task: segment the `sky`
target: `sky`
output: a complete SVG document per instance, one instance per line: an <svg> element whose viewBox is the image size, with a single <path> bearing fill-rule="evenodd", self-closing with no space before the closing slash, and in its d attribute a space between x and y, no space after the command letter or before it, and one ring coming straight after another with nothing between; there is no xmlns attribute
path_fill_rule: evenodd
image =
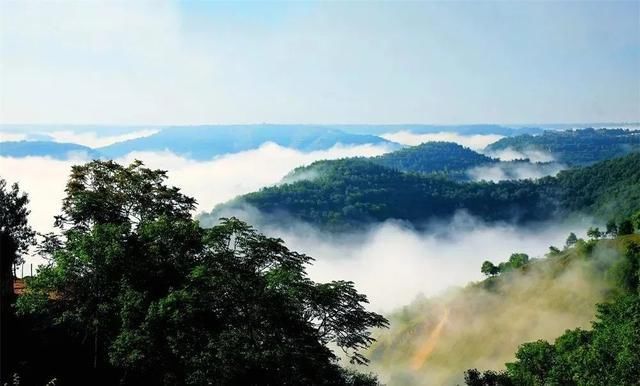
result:
<svg viewBox="0 0 640 386"><path fill-rule="evenodd" d="M233 2L55 1L39 2L2 0L0 19L0 123L119 124L288 123L419 123L450 124L465 123L640 122L640 1L492 2Z"/></svg>

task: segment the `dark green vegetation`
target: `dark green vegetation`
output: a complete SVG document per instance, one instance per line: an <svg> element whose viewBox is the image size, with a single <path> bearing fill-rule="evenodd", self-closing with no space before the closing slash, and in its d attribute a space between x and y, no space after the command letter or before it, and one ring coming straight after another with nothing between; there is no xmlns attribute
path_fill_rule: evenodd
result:
<svg viewBox="0 0 640 386"><path fill-rule="evenodd" d="M17 299L17 322L13 334L21 337L21 345L12 352L11 374L18 374L23 384L42 385L55 377L57 385L79 384L220 385L373 385L377 382L374 376L343 369L327 344L340 348L352 363L364 364L368 361L360 352L373 342L368 329L387 326L386 318L365 310L367 299L348 281L317 283L310 280L304 271L313 258L288 250L282 240L264 236L236 218L226 219L212 228L204 229L190 217L196 201L165 185L166 172L147 169L138 161L126 167L113 162L94 161L85 165L73 167L61 213L55 220L61 235L46 235L38 248L51 262L39 269L37 276L27 279L27 291ZM4 193L2 200L15 203L3 208L3 233L6 225L10 237L25 244L29 231L24 220L24 198L15 190Z"/></svg>
<svg viewBox="0 0 640 386"><path fill-rule="evenodd" d="M309 179L267 188L240 197L216 209L202 220L211 221L227 210L249 205L268 215L283 214L332 230L347 230L390 219L404 220L417 227L432 219L443 219L462 209L486 221L512 221L523 222L549 219L556 216L582 212L605 218L620 218L629 216L635 208L640 207L640 153L633 153L620 158L601 162L592 166L560 172L557 176L533 180L461 183L442 176L405 173L373 163L365 159L347 159L335 161L321 161L299 169L295 173L311 172Z"/></svg>
<svg viewBox="0 0 640 386"><path fill-rule="evenodd" d="M463 146L449 142L428 142L417 146L409 147L400 150L375 157L369 158L372 162L389 168L407 172L426 173L440 172L445 175L453 173L462 173L468 169L478 166L493 164L499 162L499 160L488 157Z"/></svg>
<svg viewBox="0 0 640 386"><path fill-rule="evenodd" d="M486 150L495 151L510 149L523 152L535 150L551 153L557 161L570 165L588 165L600 161L617 157L640 150L640 130L618 129L589 129L558 131L546 131L539 135L533 135L529 134L505 138L487 146Z"/></svg>
<svg viewBox="0 0 640 386"><path fill-rule="evenodd" d="M465 378L466 384L472 386L497 386L520 385L526 386L559 385L620 385L637 385L640 379L640 244L633 234L636 226L640 229L640 223L636 222L640 216L640 211L634 217L621 221L628 229L622 234L613 233L614 240L599 240L603 235L596 232L590 232L594 238L588 241L580 240L568 242L572 249L577 249L589 259L598 244L616 242L624 244L625 253L607 269L606 274L614 284L606 302L598 303L596 317L590 330L578 328L567 331L551 343L545 340L539 340L521 345L515 355L515 361L506 364L506 370L502 372L489 371L483 372L474 369L466 371ZM552 250L552 258L561 259L566 253Z"/></svg>
<svg viewBox="0 0 640 386"><path fill-rule="evenodd" d="M21 344L19 336L15 334L15 330L18 326L18 322L14 316L13 310L15 299L13 288L13 267L21 262L21 256L33 242L35 234L26 221L29 213L27 209L28 199L26 195L20 192L18 186L7 187L5 180L0 179L0 351L0 383L3 384L10 374L9 368L13 368L17 364L13 354Z"/></svg>
<svg viewBox="0 0 640 386"><path fill-rule="evenodd" d="M99 152L85 146L69 143L61 143L46 141L15 141L13 142L0 142L0 156L13 157L26 157L31 156L50 157L56 159L66 159L70 158L74 155L80 155L95 158L100 156Z"/></svg>

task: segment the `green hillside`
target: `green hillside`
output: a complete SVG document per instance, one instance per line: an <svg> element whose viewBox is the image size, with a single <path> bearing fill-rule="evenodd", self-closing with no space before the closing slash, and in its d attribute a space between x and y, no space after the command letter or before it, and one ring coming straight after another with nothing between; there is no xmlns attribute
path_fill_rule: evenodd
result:
<svg viewBox="0 0 640 386"><path fill-rule="evenodd" d="M619 292L615 274L625 262L624 254L630 241L640 242L640 235L636 234L609 239L580 241L566 249L550 253L547 258L527 260L522 254L514 254L510 260L519 262L484 280L433 298L420 299L390 315L390 329L377 334L378 341L369 351L373 369L390 385L454 385L462 383L465 370L475 368L499 370L515 359L514 353L523 342L544 339L552 341L568 329L589 328L596 312L596 304L612 298ZM477 385L499 385L491 383L477 383ZM529 383L513 383L525 385Z"/></svg>
<svg viewBox="0 0 640 386"><path fill-rule="evenodd" d="M596 215L606 220L610 217L618 218L630 215L632 210L640 205L640 153L634 153L624 157L599 163L590 167L563 171L556 176L533 180L490 182L456 182L442 176L405 173L362 159L348 159L313 164L304 170L315 172L310 178L263 189L240 197L226 204L218 206L211 214L202 216L204 222L216 220L224 211L249 205L266 214L285 214L330 230L344 230L390 219L404 220L417 227L432 219L450 216L459 210L464 210L487 221L512 221L523 222L548 219L554 216L582 212ZM277 221L279 216L273 216L269 221Z"/></svg>

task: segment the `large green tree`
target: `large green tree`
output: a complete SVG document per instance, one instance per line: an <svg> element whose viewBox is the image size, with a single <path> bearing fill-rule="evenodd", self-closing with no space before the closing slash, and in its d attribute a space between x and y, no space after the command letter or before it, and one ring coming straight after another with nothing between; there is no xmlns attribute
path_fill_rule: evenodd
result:
<svg viewBox="0 0 640 386"><path fill-rule="evenodd" d="M45 249L52 261L29 284L29 294L20 299L21 310L26 313L51 315L56 324L65 328L91 355L83 365L94 368L91 381L120 382L134 384L372 384L375 378L343 370L329 345L337 347L354 363L366 363L359 351L372 343L369 328L387 326L387 321L382 316L365 310L366 297L356 291L351 281L316 283L307 277L305 270L312 258L288 249L280 239L267 237L237 219L225 219L213 228L203 229L190 217L196 201L165 185L166 172L147 169L138 161L126 167L110 161L95 161L73 168L57 224L61 230L62 238Z"/></svg>

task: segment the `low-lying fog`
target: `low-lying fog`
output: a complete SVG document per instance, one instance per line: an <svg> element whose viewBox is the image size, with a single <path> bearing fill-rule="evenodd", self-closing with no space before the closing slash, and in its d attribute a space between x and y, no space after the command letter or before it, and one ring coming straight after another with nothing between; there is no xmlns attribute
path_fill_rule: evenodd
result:
<svg viewBox="0 0 640 386"><path fill-rule="evenodd" d="M390 221L351 235L344 235L337 239L301 223L283 230L266 225L261 227L266 233L283 238L289 247L312 256L317 260L309 270L312 278L319 281L341 279L354 281L359 289L369 296L373 309L385 311L410 302L420 293L428 295L481 277L479 269L483 260L504 261L513 252L524 252L534 256L543 256L550 244L561 245L569 232L584 229L583 225L549 223L525 228L504 224L490 225L460 212L453 220L434 224L425 232L417 232ZM200 211L209 211L217 204L244 193L277 183L293 168L318 160L357 156L374 156L390 151L387 147L370 145L354 146L336 146L328 150L305 153L271 144L266 144L257 149L223 156L203 162L186 159L167 152L153 153L132 153L117 161L127 163L137 158L143 160L148 167L169 170L169 183L181 187L184 193L197 198ZM63 161L40 157L14 158L0 158L0 175L9 182L19 182L21 188L30 195L31 225L42 233L52 230L53 216L59 212L70 167L88 160L78 159ZM38 264L42 261L30 256L28 263ZM484 179L493 179L488 173Z"/></svg>
<svg viewBox="0 0 640 386"><path fill-rule="evenodd" d="M283 238L291 249L308 254L316 259L308 271L315 281L350 280L356 283L357 288L367 294L374 310L386 312L409 303L421 294L427 296L434 295L453 286L462 286L471 281L482 279L480 268L483 261L490 260L496 263L507 260L512 253L523 252L533 257L543 257L549 250L549 245L562 246L570 232L581 233L588 221L546 222L524 227L504 223L489 224L464 212L459 212L450 220L430 223L426 231L417 231L395 221L388 221L349 235L332 236L307 224L292 223L285 228L266 225L260 226L261 231L269 235ZM260 223L253 214L239 217L254 223Z"/></svg>
<svg viewBox="0 0 640 386"><path fill-rule="evenodd" d="M399 131L381 135L382 138L405 145L415 146L425 142L434 141L454 142L477 151L484 149L488 145L504 137L496 134L474 135L463 135L452 132L446 132L419 134L408 131Z"/></svg>

